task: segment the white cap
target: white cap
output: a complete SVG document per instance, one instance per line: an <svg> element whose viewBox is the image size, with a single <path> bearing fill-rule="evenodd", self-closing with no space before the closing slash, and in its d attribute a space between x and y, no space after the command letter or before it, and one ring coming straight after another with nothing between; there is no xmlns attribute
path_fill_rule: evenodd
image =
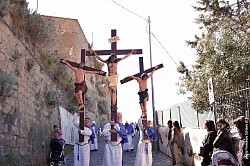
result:
<svg viewBox="0 0 250 166"><path fill-rule="evenodd" d="M95 121L92 121L92 123L95 123Z"/></svg>

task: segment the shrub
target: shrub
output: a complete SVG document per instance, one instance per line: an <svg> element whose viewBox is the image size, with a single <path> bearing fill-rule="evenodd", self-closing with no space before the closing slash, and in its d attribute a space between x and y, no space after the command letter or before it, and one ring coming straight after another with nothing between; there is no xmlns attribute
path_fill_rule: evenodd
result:
<svg viewBox="0 0 250 166"><path fill-rule="evenodd" d="M17 77L14 73L10 73L4 72L0 69L0 101L6 100L4 99L7 97L9 97L13 95L16 89L17 81L18 83Z"/></svg>
<svg viewBox="0 0 250 166"><path fill-rule="evenodd" d="M32 44L48 42L53 41L54 36L56 32L54 24L54 22L46 18L35 12L31 13L31 12L28 8L28 4L26 0L0 0L0 18L10 14L13 19L13 25L14 23L13 29L14 33L20 38L23 38L28 36Z"/></svg>
<svg viewBox="0 0 250 166"><path fill-rule="evenodd" d="M105 100L101 98L98 102L98 105L99 113L103 114L107 114L109 109L108 106L108 102Z"/></svg>
<svg viewBox="0 0 250 166"><path fill-rule="evenodd" d="M28 15L27 19L27 23L25 25L26 31L31 40L32 44L51 43L53 43L54 36L56 35L55 25L54 22L48 19L47 19L39 14L34 12L34 13Z"/></svg>
<svg viewBox="0 0 250 166"><path fill-rule="evenodd" d="M46 90L44 94L45 100L47 104L51 106L55 106L58 102L59 98L59 92L57 91L46 88Z"/></svg>
<svg viewBox="0 0 250 166"><path fill-rule="evenodd" d="M26 62L27 70L30 72L34 66L34 61L32 59L28 59Z"/></svg>

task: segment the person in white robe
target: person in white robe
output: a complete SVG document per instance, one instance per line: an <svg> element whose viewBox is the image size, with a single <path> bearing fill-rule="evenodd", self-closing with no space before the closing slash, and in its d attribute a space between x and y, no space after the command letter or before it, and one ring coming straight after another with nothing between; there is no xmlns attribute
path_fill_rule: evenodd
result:
<svg viewBox="0 0 250 166"><path fill-rule="evenodd" d="M84 130L81 130L79 127L79 120L80 118L78 113L75 113L74 116L73 120L73 124L77 127L80 134L84 136L84 142L79 142L79 137L76 142L77 142L74 147L74 166L89 166L90 158L90 147L88 142L92 133L92 132L89 128L85 127L84 126Z"/></svg>
<svg viewBox="0 0 250 166"><path fill-rule="evenodd" d="M145 128L142 123L143 118L139 118L138 122L138 126L140 131L140 139L138 144L136 157L134 166L152 166L152 160L153 162L152 155L152 148L151 141L154 141L155 139L155 135L152 127L150 127L151 121L148 121L147 123L147 127Z"/></svg>
<svg viewBox="0 0 250 166"><path fill-rule="evenodd" d="M122 121L122 115L118 113L117 116L117 123L116 123L113 121L112 121L104 126L104 128L102 132L102 135L105 136L106 143L104 149L104 154L102 166L122 166L122 144L125 142L127 142L127 136L125 130L125 126L121 123ZM111 133L116 133L117 135L117 141L111 141ZM115 128L111 129L111 125L115 126L113 127Z"/></svg>
<svg viewBox="0 0 250 166"><path fill-rule="evenodd" d="M126 121L125 125L125 129L127 134L128 140L128 142L123 144L123 151L130 151L128 152L134 151L134 145L133 141L134 133L134 127Z"/></svg>
<svg viewBox="0 0 250 166"><path fill-rule="evenodd" d="M91 128L92 128L95 135L94 142L90 142L90 150L93 151L91 150L97 151L98 149L98 133L100 132L100 128L97 126L95 121L92 121L92 125Z"/></svg>

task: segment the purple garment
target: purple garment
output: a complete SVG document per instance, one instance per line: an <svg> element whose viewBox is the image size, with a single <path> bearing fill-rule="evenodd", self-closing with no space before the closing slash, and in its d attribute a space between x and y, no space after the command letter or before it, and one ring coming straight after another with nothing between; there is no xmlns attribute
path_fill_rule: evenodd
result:
<svg viewBox="0 0 250 166"><path fill-rule="evenodd" d="M127 134L131 134L134 133L134 129L132 125L125 125L125 129Z"/></svg>
<svg viewBox="0 0 250 166"><path fill-rule="evenodd" d="M122 143L123 144L127 142L128 142L127 134L125 129L125 125L122 123L117 122L118 126L119 124L120 130L119 129L118 133L122 138L121 144Z"/></svg>
<svg viewBox="0 0 250 166"><path fill-rule="evenodd" d="M95 133L96 135L100 129L98 126L94 125L92 125L92 128L95 128L93 129Z"/></svg>

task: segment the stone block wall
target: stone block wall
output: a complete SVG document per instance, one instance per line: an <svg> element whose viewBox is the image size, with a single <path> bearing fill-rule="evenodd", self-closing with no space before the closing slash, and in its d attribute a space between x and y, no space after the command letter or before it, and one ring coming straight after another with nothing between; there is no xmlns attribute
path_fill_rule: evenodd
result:
<svg viewBox="0 0 250 166"><path fill-rule="evenodd" d="M0 166L4 161L3 157L10 159L14 163L7 163L10 165L40 165L48 160L49 150L50 150L49 143L51 137L52 125L60 123L58 108L58 106L50 106L45 102L44 95L46 90L54 89L58 91L60 95L60 104L67 100L67 96L64 95L64 91L53 81L53 77L40 61L38 53L28 41L18 39L11 27L13 22L9 16L0 19L0 68L3 72L8 74L13 73L17 77L17 82L16 90L13 95L0 102ZM57 18L47 17L50 19L54 19L57 24L59 34L56 39L56 45L53 47L47 47L44 44L44 49L53 51L54 50L60 50L59 54L64 58L78 62L80 61L80 49L83 48L87 49L88 43L77 20L73 19ZM108 119L108 114L99 116L96 103L92 112L87 110L87 116L99 123L103 122L104 124ZM102 78L98 78L101 76L87 76L87 84L90 89L94 89L94 85L90 82L91 78L95 82L102 82ZM86 61L89 66L92 64L91 59ZM32 68L30 68L27 62L31 60Z"/></svg>

